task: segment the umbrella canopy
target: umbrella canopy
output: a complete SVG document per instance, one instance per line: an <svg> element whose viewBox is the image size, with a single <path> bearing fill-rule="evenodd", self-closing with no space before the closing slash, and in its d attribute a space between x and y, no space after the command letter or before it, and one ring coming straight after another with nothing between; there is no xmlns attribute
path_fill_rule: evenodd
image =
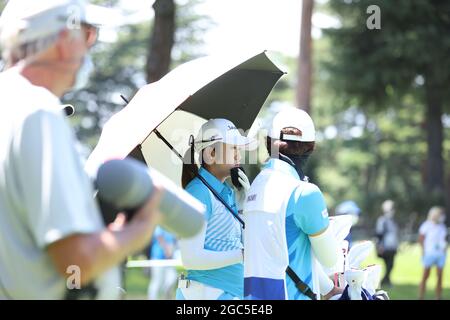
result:
<svg viewBox="0 0 450 320"><path fill-rule="evenodd" d="M181 162L153 132L156 128L178 151L183 152L188 146L189 134L196 134L203 123L212 118L225 118L231 121L240 129L245 131L249 129L274 85L284 73L270 60L266 53L264 52L248 57L209 56L197 59L179 66L160 80L141 88L127 106L115 115L105 124L98 144L86 162L86 170L93 175L101 164L110 159L121 159L131 155L143 161L160 171L180 185Z"/></svg>

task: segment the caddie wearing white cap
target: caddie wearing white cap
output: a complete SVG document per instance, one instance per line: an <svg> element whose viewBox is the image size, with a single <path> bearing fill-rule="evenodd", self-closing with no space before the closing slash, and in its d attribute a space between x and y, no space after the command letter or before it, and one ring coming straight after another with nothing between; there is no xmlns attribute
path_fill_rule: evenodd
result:
<svg viewBox="0 0 450 320"><path fill-rule="evenodd" d="M183 264L187 271L187 277L179 281L176 298L182 300L227 300L243 298L243 249L241 224L212 193L200 179L192 173L196 173L206 181L235 212L240 211L236 199L236 192L225 181L231 174L230 170L240 165L240 159L239 149L249 147L254 141L242 135L232 122L225 119L212 119L205 123L201 128L197 136L192 142L191 146L199 155L200 169L194 162L192 150L188 150L183 168L182 185L187 191L205 205L207 222L201 232L196 236L190 239L181 239L179 243ZM243 170L238 169L238 180L241 186L239 191L245 200L246 190L251 186Z"/></svg>
<svg viewBox="0 0 450 320"><path fill-rule="evenodd" d="M308 182L303 173L303 166L314 149L315 131L313 121L307 113L297 108L287 108L276 115L271 124L266 143L270 158L252 184L247 194L247 199L244 205L244 219L246 226L244 233L245 262L244 267L244 295L246 299L287 299L296 300L315 299L312 285L313 271L311 250L322 265L332 267L336 263L338 255L337 243L329 228L328 213L322 193L318 187ZM332 292L333 282L327 281L328 288L321 288L321 292ZM287 274L288 265L290 269Z"/></svg>
<svg viewBox="0 0 450 320"><path fill-rule="evenodd" d="M87 53L97 39L96 19L90 14L92 7L80 0L9 0L0 17L0 43L6 70L0 73L0 85L2 104L0 111L0 299L74 299L78 298L99 299L112 299L120 297L120 273L117 267L129 255L145 247L150 241L155 224L156 199L150 200L125 226L117 220L115 225L105 228L98 208L94 200L91 182L85 173L75 148L74 134L65 117L65 112L72 110L72 106L61 106L60 98L65 92L83 87L87 82L92 65Z"/></svg>

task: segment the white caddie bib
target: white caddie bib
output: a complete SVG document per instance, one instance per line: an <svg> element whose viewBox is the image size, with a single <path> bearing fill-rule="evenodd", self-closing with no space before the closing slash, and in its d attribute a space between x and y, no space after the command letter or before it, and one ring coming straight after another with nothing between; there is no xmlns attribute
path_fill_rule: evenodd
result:
<svg viewBox="0 0 450 320"><path fill-rule="evenodd" d="M264 168L256 178L247 194L247 198L244 207L244 218L246 226L244 233L244 246L245 250L244 263L244 277L253 279L250 285L248 281L246 286L253 286L249 291L262 290L271 291L270 286L266 285L260 285L253 283L259 279L269 279L282 280L285 294L285 298L287 298L285 279L286 275L286 269L289 263L289 259L285 229L286 210L289 200L295 189L305 183L286 173L272 168ZM271 298L270 292L264 293L259 292L255 296ZM270 280L265 282L270 284Z"/></svg>

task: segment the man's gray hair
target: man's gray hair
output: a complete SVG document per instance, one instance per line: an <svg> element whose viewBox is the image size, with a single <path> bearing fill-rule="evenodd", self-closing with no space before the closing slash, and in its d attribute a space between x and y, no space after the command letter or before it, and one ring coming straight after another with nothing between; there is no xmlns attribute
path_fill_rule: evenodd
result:
<svg viewBox="0 0 450 320"><path fill-rule="evenodd" d="M13 65L17 63L22 60L29 58L45 50L51 46L58 38L59 32L58 32L40 39L35 40L28 43L22 44L9 48L3 48L2 53L2 57L6 62L7 65Z"/></svg>
<svg viewBox="0 0 450 320"><path fill-rule="evenodd" d="M44 51L57 41L59 33L65 29L70 30L81 29L81 22L87 22L86 9L86 0L9 0L1 14L0 19L0 45L2 48L2 56L8 65L12 65L24 59L27 59Z"/></svg>

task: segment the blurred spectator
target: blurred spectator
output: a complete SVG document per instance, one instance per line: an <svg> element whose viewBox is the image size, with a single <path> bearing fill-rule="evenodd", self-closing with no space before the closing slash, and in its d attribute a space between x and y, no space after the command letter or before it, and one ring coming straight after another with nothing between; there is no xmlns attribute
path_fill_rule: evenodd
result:
<svg viewBox="0 0 450 320"><path fill-rule="evenodd" d="M351 215L352 217L352 226L354 226L358 223L359 217L361 210L355 202L351 200L349 200L341 203L336 207L335 212L336 215ZM349 248L351 247L352 243L352 232L351 229L348 235L345 239L346 240L347 240L349 244Z"/></svg>
<svg viewBox="0 0 450 320"><path fill-rule="evenodd" d="M174 286L177 279L177 272L174 266L160 266L151 268L151 279L148 288L148 300L156 300L161 299L168 300L173 298L175 294ZM176 238L170 233L158 226L155 230L151 248L150 257L152 260L173 259L176 252Z"/></svg>
<svg viewBox="0 0 450 320"><path fill-rule="evenodd" d="M382 207L383 215L379 217L376 223L377 249L377 255L384 260L386 268L385 276L382 281L382 285L391 286L390 275L394 265L395 255L396 255L399 243L398 234L398 227L393 218L395 214L394 202L391 200L387 200L383 202Z"/></svg>
<svg viewBox="0 0 450 320"><path fill-rule="evenodd" d="M419 242L422 248L422 261L424 269L419 291L419 299L424 299L424 296L426 287L426 283L430 274L431 268L435 265L437 269L436 299L440 300L442 296L442 282L443 270L446 259L447 241L446 243L447 231L444 221L445 221L445 216L443 208L439 207L432 207L429 211L427 220L420 225L419 234Z"/></svg>

